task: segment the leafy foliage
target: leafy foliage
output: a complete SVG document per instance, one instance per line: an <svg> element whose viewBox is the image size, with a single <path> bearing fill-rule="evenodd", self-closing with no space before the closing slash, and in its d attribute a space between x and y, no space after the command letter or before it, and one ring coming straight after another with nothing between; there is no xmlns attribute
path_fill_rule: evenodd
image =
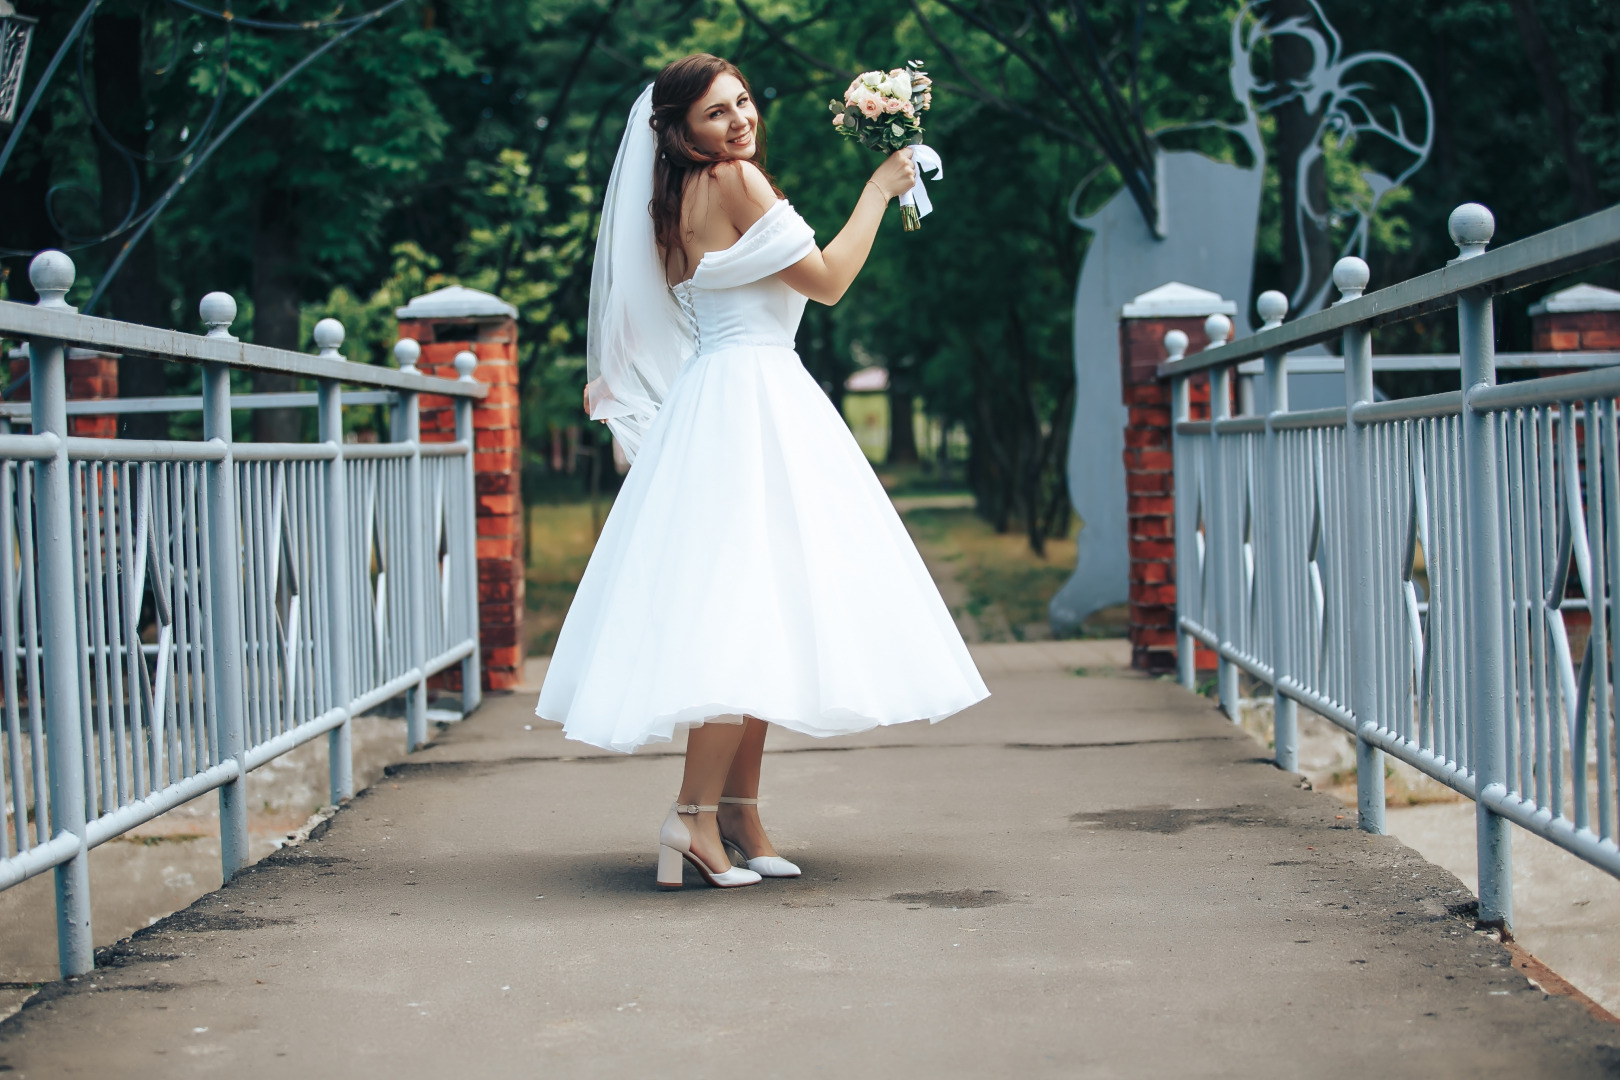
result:
<svg viewBox="0 0 1620 1080"><path fill-rule="evenodd" d="M876 161L857 147L829 138L827 105L857 72L926 57L936 80L927 140L946 160L946 179L929 189L938 211L919 234L885 226L866 270L842 305L808 310L798 345L809 369L836 399L858 353L887 364L897 398L922 397L928 411L970 434L969 476L983 514L997 529L1022 529L1035 549L1070 530L1061 477L1073 400L1071 336L1116 331L1071 325L1072 293L1088 239L1068 218L1078 187L1082 212L1123 187L1151 206L1151 151L1158 144L1240 161L1246 150L1211 122L1242 119L1225 73L1234 0L915 0L887 5L824 0L412 0L333 49L267 101L178 193L108 293L104 314L193 329L196 297L222 287L239 298L241 336L265 340L272 299L291 298L293 339L327 313L344 320L351 360L389 364L394 308L417 293L452 281L498 293L519 307L524 431L536 470L555 428L576 426L595 215L630 101L664 62L694 50L715 51L740 63L761 96L773 173L824 242L837 232ZM1605 0L1441 0L1375 6L1329 0L1323 6L1351 50L1388 49L1415 64L1434 96L1438 124L1433 157L1405 194L1386 198L1372 235L1374 285L1433 268L1452 254L1443 222L1452 206L1474 198L1496 210L1499 244L1620 198L1620 7ZM0 244L18 253L94 240L167 187L206 140L338 29L255 31L246 19L330 20L377 8L384 0L233 0L234 26L161 0L104 0L82 58L63 65L0 180ZM1267 182L1254 288L1277 287L1282 275L1281 200L1274 174ZM78 6L18 0L23 13L41 16L28 87L76 17ZM1364 198L1357 146L1328 145L1323 182L1337 198ZM1380 348L1415 349L1449 344L1446 318L1381 331ZM79 299L102 280L121 239L76 248ZM1528 344L1523 301L1501 304L1508 348ZM3 259L6 294L31 299L20 254ZM596 483L613 476L592 425L582 430ZM1533 58L1524 26L1539 26L1553 69ZM132 164L109 149L98 122L133 152Z"/></svg>

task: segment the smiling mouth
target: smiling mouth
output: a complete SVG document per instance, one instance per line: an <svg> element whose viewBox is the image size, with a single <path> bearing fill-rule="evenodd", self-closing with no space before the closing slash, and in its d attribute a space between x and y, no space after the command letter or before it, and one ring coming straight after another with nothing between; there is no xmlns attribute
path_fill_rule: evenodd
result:
<svg viewBox="0 0 1620 1080"><path fill-rule="evenodd" d="M728 141L728 144L738 147L743 147L751 143L753 139L753 132L750 130L735 138Z"/></svg>

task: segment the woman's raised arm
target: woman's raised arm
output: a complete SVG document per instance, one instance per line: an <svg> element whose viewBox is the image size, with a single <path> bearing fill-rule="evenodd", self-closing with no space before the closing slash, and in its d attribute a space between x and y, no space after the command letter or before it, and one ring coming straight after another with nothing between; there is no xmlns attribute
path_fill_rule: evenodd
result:
<svg viewBox="0 0 1620 1080"><path fill-rule="evenodd" d="M866 183L847 223L826 247L811 253L777 275L788 285L808 298L829 306L836 304L852 283L866 261L888 202L909 190L915 184L916 172L909 147L896 152L883 162Z"/></svg>

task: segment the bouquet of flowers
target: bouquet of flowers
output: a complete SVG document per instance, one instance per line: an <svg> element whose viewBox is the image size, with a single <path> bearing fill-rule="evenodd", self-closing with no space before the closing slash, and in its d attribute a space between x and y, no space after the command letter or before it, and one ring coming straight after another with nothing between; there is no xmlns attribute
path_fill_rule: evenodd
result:
<svg viewBox="0 0 1620 1080"><path fill-rule="evenodd" d="M842 101L830 101L834 126L841 135L855 140L863 146L887 155L909 146L919 148L923 140L921 114L931 107L931 82L920 61L913 60L904 67L887 72L871 71L859 75L849 86ZM920 216L914 190L901 197L902 219L906 232L920 229ZM918 160L919 171L924 164Z"/></svg>

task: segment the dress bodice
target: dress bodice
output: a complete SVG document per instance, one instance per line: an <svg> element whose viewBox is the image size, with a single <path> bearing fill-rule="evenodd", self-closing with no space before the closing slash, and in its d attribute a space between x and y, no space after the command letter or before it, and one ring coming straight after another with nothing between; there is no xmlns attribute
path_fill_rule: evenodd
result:
<svg viewBox="0 0 1620 1080"><path fill-rule="evenodd" d="M737 346L771 346L791 348L807 298L774 276L777 272L801 260L815 248L813 231L786 200L780 200L727 249L705 253L692 278L672 287L672 292L688 322L699 355Z"/></svg>

